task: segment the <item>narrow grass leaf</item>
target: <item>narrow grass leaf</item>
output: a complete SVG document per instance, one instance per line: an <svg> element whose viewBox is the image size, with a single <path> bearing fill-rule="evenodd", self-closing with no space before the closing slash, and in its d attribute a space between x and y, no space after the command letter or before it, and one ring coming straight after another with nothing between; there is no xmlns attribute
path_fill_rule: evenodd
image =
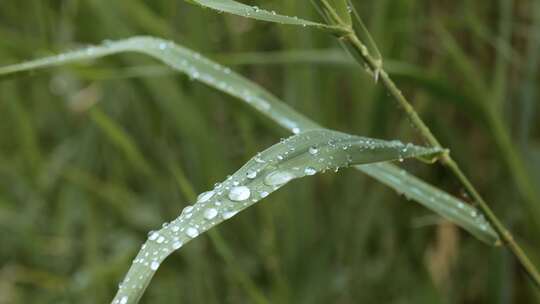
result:
<svg viewBox="0 0 540 304"><path fill-rule="evenodd" d="M497 234L491 229L489 224L477 209L443 192L437 190L432 186L422 182L415 177L403 170L393 166L382 166L379 164L374 164L369 166L364 166L364 172L369 175L377 178L381 182L395 189L409 199L412 199L416 201L440 215L453 222L458 222L464 228L476 237L490 244L496 245L499 240Z"/></svg>
<svg viewBox="0 0 540 304"><path fill-rule="evenodd" d="M340 168L361 164L395 160L412 157L438 156L442 151L435 148L426 148L402 143L398 141L386 141L350 135L324 129L303 132L288 138L258 154L235 173L212 189L199 195L196 203L185 208L179 217L169 223L165 223L160 231L151 231L146 242L142 247L120 287L113 303L136 303L162 262L167 256L204 232L230 218L274 192L293 180L331 170L336 172Z"/></svg>
<svg viewBox="0 0 540 304"><path fill-rule="evenodd" d="M224 12L248 18L282 24L316 28L337 33L344 32L343 28L328 25L299 18L295 16L293 17L279 14L274 11L270 11L254 6L248 5L231 0L186 0L187 2L195 4L221 12Z"/></svg>

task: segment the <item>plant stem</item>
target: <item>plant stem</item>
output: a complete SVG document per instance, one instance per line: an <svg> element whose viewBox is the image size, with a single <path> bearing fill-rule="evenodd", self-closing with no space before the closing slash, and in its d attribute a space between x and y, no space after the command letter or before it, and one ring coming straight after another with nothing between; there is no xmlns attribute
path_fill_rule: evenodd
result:
<svg viewBox="0 0 540 304"><path fill-rule="evenodd" d="M324 8L327 12L331 20L337 25L350 29L349 33L339 38L349 45L359 55L354 58L361 58L363 62L375 75L376 79L380 78L384 86L387 90L398 102L405 111L411 121L425 139L433 146L439 148L443 148L437 139L390 77L383 69L380 62L370 55L367 48L358 37L354 30L345 24L336 13L326 0L320 0ZM540 274L523 250L515 240L512 234L502 223L462 171L457 163L452 158L449 153L445 153L441 157L442 162L456 177L470 194L488 221L493 227L506 247L511 251L536 286L540 289Z"/></svg>

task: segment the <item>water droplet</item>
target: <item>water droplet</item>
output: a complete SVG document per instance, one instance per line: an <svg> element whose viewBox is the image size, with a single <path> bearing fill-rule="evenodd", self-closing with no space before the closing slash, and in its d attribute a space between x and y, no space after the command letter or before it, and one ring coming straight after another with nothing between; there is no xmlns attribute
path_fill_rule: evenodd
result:
<svg viewBox="0 0 540 304"><path fill-rule="evenodd" d="M304 171L305 174L309 176L314 175L317 173L316 169L315 169L312 167L306 167Z"/></svg>
<svg viewBox="0 0 540 304"><path fill-rule="evenodd" d="M190 237L190 238L194 238L198 236L199 232L197 228L192 227L188 227L186 231L186 235Z"/></svg>
<svg viewBox="0 0 540 304"><path fill-rule="evenodd" d="M257 171L251 170L246 173L247 178L252 179L256 178L257 176Z"/></svg>
<svg viewBox="0 0 540 304"><path fill-rule="evenodd" d="M157 239L159 237L159 233L152 231L151 231L149 235L149 240L153 241Z"/></svg>
<svg viewBox="0 0 540 304"><path fill-rule="evenodd" d="M250 189L248 187L244 186L239 186L231 189L228 196L230 200L235 201L242 201L246 200L250 197L251 193Z"/></svg>
<svg viewBox="0 0 540 304"><path fill-rule="evenodd" d="M182 214L187 214L192 212L193 208L193 206L188 206L184 208L182 212Z"/></svg>
<svg viewBox="0 0 540 304"><path fill-rule="evenodd" d="M292 130L293 133L295 134L299 134L300 132L300 128L296 127L295 126Z"/></svg>
<svg viewBox="0 0 540 304"><path fill-rule="evenodd" d="M255 158L255 161L258 163L264 163L267 162L263 159L262 158L262 154L260 153L258 153Z"/></svg>
<svg viewBox="0 0 540 304"><path fill-rule="evenodd" d="M155 261L152 261L150 266L151 270L156 271L159 267L160 266L159 262Z"/></svg>
<svg viewBox="0 0 540 304"><path fill-rule="evenodd" d="M213 191L202 192L198 197L197 200L198 203L203 203L207 201L214 196L215 192Z"/></svg>
<svg viewBox="0 0 540 304"><path fill-rule="evenodd" d="M237 211L229 211L224 213L223 212L223 217L225 220L228 219L232 218L234 216L239 212Z"/></svg>
<svg viewBox="0 0 540 304"><path fill-rule="evenodd" d="M163 236L159 236L156 241L158 243L163 243L165 239Z"/></svg>
<svg viewBox="0 0 540 304"><path fill-rule="evenodd" d="M279 186L284 184L295 178L295 176L291 173L287 171L275 171L270 173L265 177L264 182L266 185L273 186Z"/></svg>
<svg viewBox="0 0 540 304"><path fill-rule="evenodd" d="M269 194L267 191L261 191L260 193L260 197L263 198L267 197Z"/></svg>
<svg viewBox="0 0 540 304"><path fill-rule="evenodd" d="M118 303L121 304L126 304L128 301L128 296L123 296Z"/></svg>
<svg viewBox="0 0 540 304"><path fill-rule="evenodd" d="M183 243L182 242L178 240L179 241L175 241L172 245L172 248L175 250L177 250L182 247Z"/></svg>
<svg viewBox="0 0 540 304"><path fill-rule="evenodd" d="M313 146L309 148L309 153L312 155L316 155L319 151L317 147L315 146Z"/></svg>
<svg viewBox="0 0 540 304"><path fill-rule="evenodd" d="M204 217L208 220L210 220L216 217L218 213L217 209L213 208L208 208L204 213Z"/></svg>

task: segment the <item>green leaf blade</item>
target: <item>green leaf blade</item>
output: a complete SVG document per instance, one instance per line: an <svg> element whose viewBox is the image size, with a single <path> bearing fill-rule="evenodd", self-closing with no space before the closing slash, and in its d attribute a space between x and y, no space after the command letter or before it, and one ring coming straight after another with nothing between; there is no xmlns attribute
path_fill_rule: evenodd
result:
<svg viewBox="0 0 540 304"><path fill-rule="evenodd" d="M362 171L371 176L402 194L406 197L416 201L428 209L455 223L457 223L463 228L479 239L489 244L494 245L499 244L499 239L497 234L476 208L462 201L423 182L405 171L394 166L389 166L386 164L375 164L371 165L362 165Z"/></svg>
<svg viewBox="0 0 540 304"><path fill-rule="evenodd" d="M319 125L297 112L261 87L229 69L204 57L197 53L177 45L169 41L157 38L140 36L113 42L108 42L101 46L94 46L82 50L67 52L60 55L30 61L0 68L0 77L16 73L25 72L35 69L62 65L83 60L87 60L124 52L137 52L146 54L159 60L178 71L190 75L193 79L204 83L225 93L236 97L285 128L296 134L307 130L320 129ZM369 165L360 165L356 168L401 193L405 193L405 189L396 183L389 182L388 174L400 169L391 164L381 164L376 167ZM409 194L411 198L425 206L431 206L432 198L442 204L446 201L441 199L446 193L418 179L411 179L407 182L400 174L393 177L421 188L426 188L426 195L421 196ZM487 243L492 244L491 225L485 232L480 225L473 229L469 226L474 222L469 219L460 217L452 217L453 222L469 231L474 230L473 235L481 234L480 240L491 240ZM440 213L442 209L434 207L427 207L445 217L448 213ZM453 209L457 206L452 203Z"/></svg>
<svg viewBox="0 0 540 304"><path fill-rule="evenodd" d="M224 12L247 18L282 24L316 28L333 32L343 32L344 30L339 27L331 26L324 24L299 18L279 14L274 11L269 11L255 6L251 6L231 0L189 0L188 2L196 4L206 8L210 8L219 12Z"/></svg>
<svg viewBox="0 0 540 304"><path fill-rule="evenodd" d="M293 180L329 170L333 170L354 165L424 156L441 152L437 149L421 147L394 141L386 141L351 135L324 129L319 129L300 133L288 138L258 154L232 175L213 189L199 195L196 203L185 208L180 216L157 231L150 232L149 237L137 256L115 298L119 303L136 303L160 265L166 257L206 231L232 217L278 190Z"/></svg>

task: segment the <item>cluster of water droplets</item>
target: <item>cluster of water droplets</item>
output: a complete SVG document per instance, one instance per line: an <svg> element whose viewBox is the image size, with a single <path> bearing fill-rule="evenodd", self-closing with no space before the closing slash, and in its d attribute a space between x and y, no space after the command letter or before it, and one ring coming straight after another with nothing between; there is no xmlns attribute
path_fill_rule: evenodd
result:
<svg viewBox="0 0 540 304"><path fill-rule="evenodd" d="M312 130L280 140L281 142L258 154L243 167L234 174L221 183L215 184L214 188L199 195L195 204L189 205L183 209L179 217L169 223L165 223L161 230L149 232L147 241L133 262L134 265L121 285L120 291L131 288L137 289L145 286L143 282L152 276L145 275L145 271L151 273L157 270L162 262L167 256L204 232L223 221L229 219L244 209L266 197L292 180L305 176L309 176L331 169L335 171L352 163L355 155L362 151L369 151L377 149L392 149L398 154L406 148L409 152L417 148L397 142L388 142L359 137L328 130ZM140 277L130 285L128 280L133 276Z"/></svg>
<svg viewBox="0 0 540 304"><path fill-rule="evenodd" d="M210 60L199 53L179 46L172 42L156 38L142 37L130 39L137 48L163 61L167 64L178 70L185 72L192 80L197 80L205 83L217 89L239 98L251 104L257 109L264 112L269 111L271 107L267 94L244 79L236 74L230 69Z"/></svg>
<svg viewBox="0 0 540 304"><path fill-rule="evenodd" d="M274 22L282 24L293 24L305 26L311 25L316 26L320 26L322 25L313 22L301 19L296 16L291 17L277 14L274 10L270 11L262 9L257 6L251 6L238 3L234 3L234 6L232 0L231 3L224 4L216 3L205 3L204 5L211 8L216 10L218 13L222 13L226 12L250 18Z"/></svg>
<svg viewBox="0 0 540 304"><path fill-rule="evenodd" d="M235 73L230 69L210 60L198 53L167 40L152 37L140 36L116 41L104 40L101 45L88 47L78 50L65 52L57 55L28 62L11 67L15 70L24 70L47 66L55 65L101 57L113 54L131 51L143 53L156 58L174 69L184 73L192 80L199 81L244 101L262 113L273 118L281 125L297 134L301 132L301 127L297 121L302 121L306 124L312 125L301 117L295 117L295 121L289 118L290 109L267 91L239 75Z"/></svg>
<svg viewBox="0 0 540 304"><path fill-rule="evenodd" d="M286 16L277 14L274 10L270 11L262 9L257 6L242 5L243 9L239 15L246 17L268 21L274 22L282 24L293 24L300 25L304 27L309 25L314 26L320 26L320 24L298 18L297 16ZM225 8L222 9L215 7L221 12L227 11L231 13L235 13L235 11L229 10Z"/></svg>

